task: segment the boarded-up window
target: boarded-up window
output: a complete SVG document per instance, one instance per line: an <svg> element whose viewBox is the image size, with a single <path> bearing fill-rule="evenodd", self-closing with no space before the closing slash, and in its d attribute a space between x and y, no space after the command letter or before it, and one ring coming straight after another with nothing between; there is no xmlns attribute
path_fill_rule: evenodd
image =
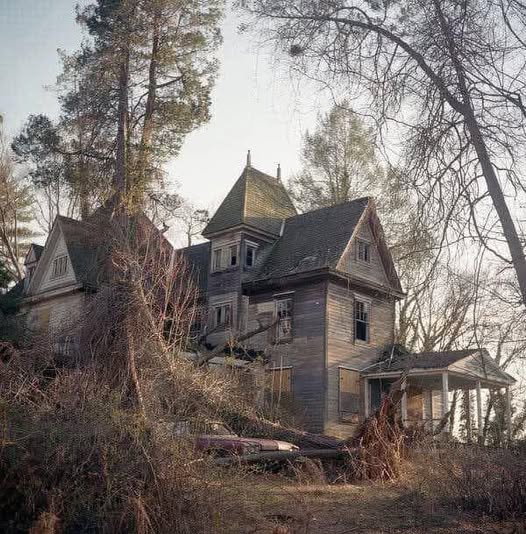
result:
<svg viewBox="0 0 526 534"><path fill-rule="evenodd" d="M360 410L360 376L358 371L343 368L339 368L339 410L342 415L347 414L358 414Z"/></svg>
<svg viewBox="0 0 526 534"><path fill-rule="evenodd" d="M276 405L289 406L292 402L292 367L282 367L280 368L274 368L266 371L265 396L267 404L272 407Z"/></svg>

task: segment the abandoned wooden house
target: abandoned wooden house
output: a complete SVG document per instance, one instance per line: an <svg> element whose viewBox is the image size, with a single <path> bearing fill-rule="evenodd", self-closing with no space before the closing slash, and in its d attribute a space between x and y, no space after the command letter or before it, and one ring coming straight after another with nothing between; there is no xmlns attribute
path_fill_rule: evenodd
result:
<svg viewBox="0 0 526 534"><path fill-rule="evenodd" d="M244 170L203 231L205 242L182 250L197 277L204 312L193 326L213 347L239 338L266 325L266 329L244 341L247 347L265 354L267 363L267 401L291 409L307 430L344 437L352 435L363 420L378 406L383 395L395 380L403 379L405 384L400 414L404 423L435 426L449 409L450 391L457 389L476 391L477 428L482 429L481 388L506 388L507 392L514 379L502 370L484 349L418 354L410 354L394 346L396 304L404 295L372 198L362 198L305 213L297 213L280 179L255 169L248 158ZM82 308L86 288L94 289L96 283L91 277L92 245L89 236L92 231L89 223L58 217L44 247L33 245L26 259L26 282L17 289L21 294L21 308L31 326L50 327Z"/></svg>

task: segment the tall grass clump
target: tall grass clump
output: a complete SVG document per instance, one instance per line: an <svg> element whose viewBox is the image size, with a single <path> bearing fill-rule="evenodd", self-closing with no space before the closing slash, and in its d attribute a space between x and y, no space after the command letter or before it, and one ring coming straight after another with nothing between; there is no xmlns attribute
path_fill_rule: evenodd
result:
<svg viewBox="0 0 526 534"><path fill-rule="evenodd" d="M448 445L415 454L414 463L416 467L416 478L420 481L420 485L427 496L442 503L465 511L500 519L524 519L526 515L526 453L521 449L495 449L476 446L446 446Z"/></svg>

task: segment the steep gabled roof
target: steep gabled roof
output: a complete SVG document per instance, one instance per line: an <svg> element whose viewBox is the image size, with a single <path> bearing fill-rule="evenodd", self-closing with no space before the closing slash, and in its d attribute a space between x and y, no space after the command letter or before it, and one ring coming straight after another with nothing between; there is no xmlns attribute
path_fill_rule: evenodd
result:
<svg viewBox="0 0 526 534"><path fill-rule="evenodd" d="M96 286L98 276L100 272L100 257L99 250L104 234L97 225L89 222L77 220L62 216L58 216L57 221L62 232L77 282L90 286Z"/></svg>
<svg viewBox="0 0 526 534"><path fill-rule="evenodd" d="M357 225L368 206L369 198L366 197L300 214L286 219L283 230L283 235L275 244L253 278L258 279L274 277L279 277L325 267L335 268L349 242Z"/></svg>
<svg viewBox="0 0 526 534"><path fill-rule="evenodd" d="M204 294L207 290L211 243L209 242L198 244L178 250L185 258L196 280L200 291Z"/></svg>
<svg viewBox="0 0 526 534"><path fill-rule="evenodd" d="M26 264L30 263L29 259L32 258L31 262L35 261L35 262L39 261L40 258L44 249L44 246L35 243L31 243L25 258L24 264Z"/></svg>
<svg viewBox="0 0 526 534"><path fill-rule="evenodd" d="M204 230L202 235L209 236L243 224L278 237L283 220L296 214L296 210L288 194L281 181L250 166L247 166L219 207Z"/></svg>

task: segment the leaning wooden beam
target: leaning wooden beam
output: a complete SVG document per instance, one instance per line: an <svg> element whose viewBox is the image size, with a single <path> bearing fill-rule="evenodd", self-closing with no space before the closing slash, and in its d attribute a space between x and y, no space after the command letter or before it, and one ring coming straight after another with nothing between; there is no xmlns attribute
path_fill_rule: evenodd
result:
<svg viewBox="0 0 526 534"><path fill-rule="evenodd" d="M255 463L271 461L280 461L293 460L301 458L334 459L342 458L347 458L357 451L355 449L342 448L344 449L308 449L296 451L272 451L240 456L232 456L214 459L215 465L234 465L240 463Z"/></svg>
<svg viewBox="0 0 526 534"><path fill-rule="evenodd" d="M271 323L267 324L263 324L258 321L259 327L251 331L241 335L235 339L235 343L238 344L242 343L255 336L266 331L275 326L279 322L276 320ZM198 366L202 366L215 357L223 353L226 347L225 345L221 344L211 351L204 353L200 353L197 363Z"/></svg>

